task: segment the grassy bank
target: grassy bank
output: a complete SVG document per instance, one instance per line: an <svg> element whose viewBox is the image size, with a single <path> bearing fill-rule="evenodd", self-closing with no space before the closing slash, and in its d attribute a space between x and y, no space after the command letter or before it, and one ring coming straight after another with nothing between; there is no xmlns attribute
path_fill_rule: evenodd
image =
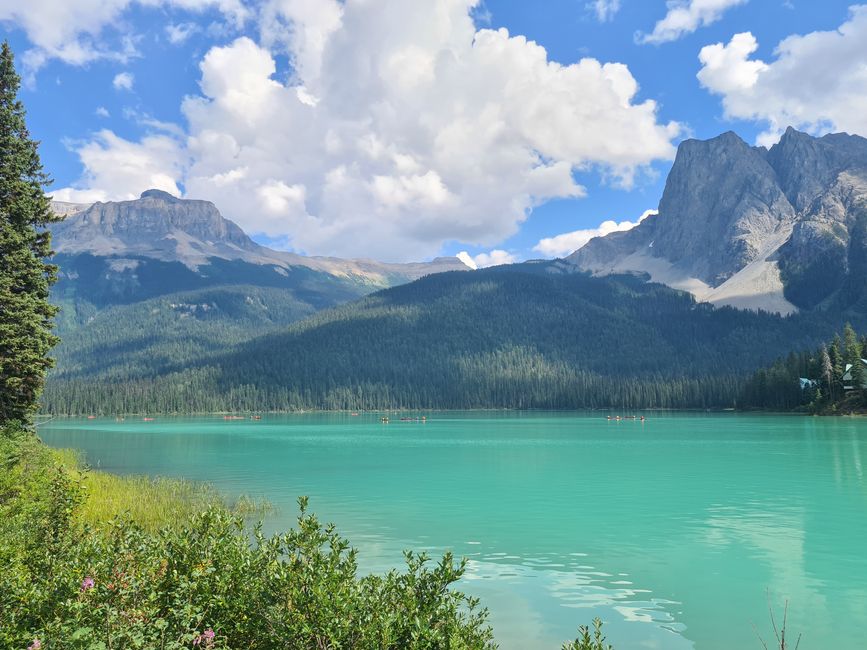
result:
<svg viewBox="0 0 867 650"><path fill-rule="evenodd" d="M246 518L264 515L270 507L267 502L254 500L243 496L232 502L227 501L220 493L209 484L180 479L140 476L120 476L90 469L85 464L80 453L70 449L47 449L49 461L64 469L73 481L79 485L83 496L75 514L82 525L108 527L117 517L126 516L146 531L155 532L166 526L185 526L190 524L196 515L209 509L224 509L237 516Z"/></svg>

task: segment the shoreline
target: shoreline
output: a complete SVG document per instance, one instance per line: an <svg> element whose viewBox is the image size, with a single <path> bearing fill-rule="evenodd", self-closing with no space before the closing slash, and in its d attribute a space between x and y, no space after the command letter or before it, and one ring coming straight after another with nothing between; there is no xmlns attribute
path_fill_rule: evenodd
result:
<svg viewBox="0 0 867 650"><path fill-rule="evenodd" d="M40 425L56 419L95 419L102 420L120 417L127 418L160 417L214 417L237 416L241 418L235 421L249 420L254 416L272 416L341 414L350 415L377 415L419 413L553 413L561 414L578 413L615 413L619 414L660 413L695 413L714 414L794 416L816 417L821 416L863 416L867 413L808 413L804 412L725 408L721 409L685 408L679 409L657 408L642 408L628 409L613 407L603 408L571 409L555 409L541 408L537 409L517 408L471 408L461 409L439 408L406 408L359 410L343 409L323 409L259 411L204 411L182 412L130 412L107 415L89 413L67 414L39 413L34 417L47 419L35 424Z"/></svg>

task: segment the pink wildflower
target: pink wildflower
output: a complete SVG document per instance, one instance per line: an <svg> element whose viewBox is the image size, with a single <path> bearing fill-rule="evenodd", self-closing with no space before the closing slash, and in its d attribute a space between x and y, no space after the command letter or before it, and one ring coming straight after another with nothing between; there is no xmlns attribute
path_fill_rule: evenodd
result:
<svg viewBox="0 0 867 650"><path fill-rule="evenodd" d="M42 646L41 640L40 640L37 636L29 646L28 645L28 650L39 650Z"/></svg>
<svg viewBox="0 0 867 650"><path fill-rule="evenodd" d="M204 641L204 646L207 648L212 648L214 644L214 640L216 635L213 629L209 628L201 634L197 636L193 640L193 646L200 646Z"/></svg>
<svg viewBox="0 0 867 650"><path fill-rule="evenodd" d="M84 592L94 587L96 583L92 577L86 577L81 584L81 591Z"/></svg>

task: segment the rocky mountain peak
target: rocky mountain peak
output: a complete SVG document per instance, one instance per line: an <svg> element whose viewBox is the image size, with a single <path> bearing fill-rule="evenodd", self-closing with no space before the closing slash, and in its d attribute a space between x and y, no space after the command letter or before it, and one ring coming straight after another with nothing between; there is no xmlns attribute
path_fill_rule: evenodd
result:
<svg viewBox="0 0 867 650"><path fill-rule="evenodd" d="M68 215L64 221L52 225L53 245L57 252L71 255L82 254L114 258L121 264L125 259L143 257L168 262L180 262L194 270L210 263L213 258L241 261L258 266L269 266L284 276L293 267L303 267L374 287L383 287L438 272L467 269L457 258L438 258L430 262L392 264L369 260L349 260L321 257L310 257L264 247L251 240L237 224L223 217L215 205L208 201L179 198L159 189L149 189L142 193L139 199L114 202L98 202L90 206L54 203L55 212Z"/></svg>
<svg viewBox="0 0 867 650"><path fill-rule="evenodd" d="M180 199L160 190L142 192L141 199L115 202L98 202L53 227L55 247L58 252L69 253L86 252L99 255L143 255L160 259L183 261L193 266L199 261L209 257L237 256L242 251L254 252L259 248L236 224L224 218L212 203L205 201Z"/></svg>
<svg viewBox="0 0 867 650"><path fill-rule="evenodd" d="M796 210L804 211L843 170L867 165L867 139L842 133L832 134L817 138L789 127L779 142L769 149L768 161L774 168L778 176L781 187Z"/></svg>
<svg viewBox="0 0 867 650"><path fill-rule="evenodd" d="M619 238L621 253L637 253L663 259L681 267L682 271L710 286L720 285L754 259L761 249L762 241L793 216L793 210L777 183L776 174L761 151L749 145L732 131L709 140L686 140L680 145L659 206L659 215ZM600 261L593 251L603 245L595 240L570 257L580 266L598 267Z"/></svg>
<svg viewBox="0 0 867 650"><path fill-rule="evenodd" d="M850 231L867 207L867 139L847 134L833 134L818 138L789 127L773 148L752 147L731 131L706 141L686 140L679 147L659 205L659 214L632 230L594 239L567 259L593 273L632 272L648 273L654 280L693 292L697 298L712 302L788 313L799 307L811 309L843 287L850 263Z"/></svg>

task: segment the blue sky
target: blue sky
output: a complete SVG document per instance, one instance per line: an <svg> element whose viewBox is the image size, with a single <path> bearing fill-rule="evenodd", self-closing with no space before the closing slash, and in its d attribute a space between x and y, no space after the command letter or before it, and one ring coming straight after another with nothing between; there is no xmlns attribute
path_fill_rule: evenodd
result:
<svg viewBox="0 0 867 650"><path fill-rule="evenodd" d="M564 254L607 220L632 222L658 203L677 142L687 137L707 138L732 129L751 143L771 144L787 124L818 134L838 129L867 135L867 7L842 1L772 0L547 0L543 2L448 0L408 3L397 0L32 0L0 0L1 28L17 53L30 125L59 197L84 202L132 197L151 186L210 200L260 241L306 253L403 260L466 251L481 264Z"/></svg>

